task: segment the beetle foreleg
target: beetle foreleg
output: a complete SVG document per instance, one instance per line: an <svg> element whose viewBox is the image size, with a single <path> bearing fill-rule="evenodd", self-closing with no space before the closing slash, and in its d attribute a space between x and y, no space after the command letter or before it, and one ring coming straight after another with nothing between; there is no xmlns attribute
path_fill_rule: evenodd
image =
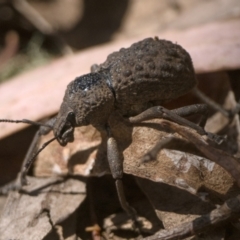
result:
<svg viewBox="0 0 240 240"><path fill-rule="evenodd" d="M139 228L139 224L137 220L137 215L135 209L130 206L127 201L125 196L123 184L122 180L123 174L123 158L120 153L116 139L112 136L111 131L108 127L107 131L108 135L107 146L107 156L110 168L112 175L115 180L116 187L118 196L121 206L126 213L130 216L137 228Z"/></svg>

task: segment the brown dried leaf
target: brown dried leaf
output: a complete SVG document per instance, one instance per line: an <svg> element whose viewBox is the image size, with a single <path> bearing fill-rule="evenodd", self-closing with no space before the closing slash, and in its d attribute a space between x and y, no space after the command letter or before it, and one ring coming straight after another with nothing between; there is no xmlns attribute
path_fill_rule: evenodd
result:
<svg viewBox="0 0 240 240"><path fill-rule="evenodd" d="M30 181L30 185L23 189L28 193L26 194L15 192L11 192L8 198L7 202L0 219L0 233L1 239L30 239L35 240L42 239L46 236L59 224L68 218L72 214L73 214L85 198L85 183L81 181L72 179L65 180L54 178L43 179L31 178ZM71 218L72 223L71 228L76 227L75 223L77 215L75 218Z"/></svg>
<svg viewBox="0 0 240 240"><path fill-rule="evenodd" d="M165 230L170 236L175 237L174 232L170 229L176 229L180 225L186 222L190 222L203 215L208 213L215 208L214 205L209 202L204 201L196 196L192 195L185 191L171 186L166 184L158 183L151 182L145 179L137 178L137 182L143 191L148 197L154 208L158 217L162 220ZM208 240L212 239L219 240L225 235L225 229L221 227L222 228L217 228L212 231L205 231L203 235L199 238L186 238L189 239L199 239Z"/></svg>
<svg viewBox="0 0 240 240"><path fill-rule="evenodd" d="M36 162L34 170L34 175L41 177L45 177L55 175L78 174L83 176L98 175L104 175L108 167L104 161L99 160L97 166L95 166L95 160L97 152L98 147L101 141L100 134L96 129L91 126L85 126L80 128L76 128L74 136L75 136L75 140L73 143L69 143L66 147L61 147L57 141L54 142L43 151L39 156ZM41 141L39 145L41 145L54 135L51 133L46 136L42 137Z"/></svg>
<svg viewBox="0 0 240 240"><path fill-rule="evenodd" d="M203 187L224 195L233 187L234 182L229 173L217 164L202 156L195 149L195 154L188 151L193 147L190 145L186 145L184 149L178 150L173 150L165 149L161 150L157 157L157 160L143 164L141 164L141 157L147 152L161 139L166 136L166 133L162 132L160 127L157 129L146 127L140 127L138 128L134 128L133 137L133 141L129 148L125 150L124 155L125 156L124 167L125 172L136 176L146 178L158 182L169 184L186 190L193 194L197 194L199 190ZM149 121L150 122L161 125L162 121L160 120ZM221 175L221 179L217 178Z"/></svg>

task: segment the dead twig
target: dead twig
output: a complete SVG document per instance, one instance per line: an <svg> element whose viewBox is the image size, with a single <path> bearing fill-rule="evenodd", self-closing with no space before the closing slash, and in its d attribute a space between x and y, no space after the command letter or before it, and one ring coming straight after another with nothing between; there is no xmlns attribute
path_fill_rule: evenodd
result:
<svg viewBox="0 0 240 240"><path fill-rule="evenodd" d="M168 240L183 239L187 237L195 235L204 231L213 225L215 225L227 220L232 217L240 215L240 196L239 194L236 198L232 198L227 200L223 205L216 209L215 209L208 214L201 216L190 222L184 223L174 228L167 230L162 230L158 232L154 235L143 239L146 240Z"/></svg>
<svg viewBox="0 0 240 240"><path fill-rule="evenodd" d="M45 19L26 1L24 0L11 0L12 6L20 13L38 30L45 35L51 35L56 37L61 51L63 55L72 54L72 50L71 47L66 44L59 35L56 29Z"/></svg>
<svg viewBox="0 0 240 240"><path fill-rule="evenodd" d="M0 71L6 63L17 53L19 45L19 37L17 33L18 32L12 31L8 31L5 37L5 45L3 49L0 54Z"/></svg>

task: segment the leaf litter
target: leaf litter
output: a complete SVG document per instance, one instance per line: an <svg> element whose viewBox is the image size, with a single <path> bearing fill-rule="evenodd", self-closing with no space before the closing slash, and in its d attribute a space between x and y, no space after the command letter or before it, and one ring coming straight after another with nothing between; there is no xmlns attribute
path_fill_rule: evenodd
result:
<svg viewBox="0 0 240 240"><path fill-rule="evenodd" d="M207 131L214 132L228 137L220 146L214 143L189 128L165 120L157 119L146 121L135 126L127 124L116 122L116 127L121 128L124 138L118 143L124 155L124 185L128 202L137 210L139 219L143 224L143 232L140 237L131 227L131 221L124 211L120 207L114 185L114 181L111 177L106 155L106 139L101 140L99 132L90 125L75 129L75 141L63 148L55 141L38 156L33 169L34 178L29 180L31 184L18 193L12 192L2 214L0 231L2 236L8 235L11 229L12 238L26 239L27 234L33 239L73 239L78 236L82 239L134 239L144 237L148 239L203 239L221 239L229 235L234 236L240 236L238 227L239 207L238 209L240 179L239 148L239 118L237 114L231 121L217 112L211 112L206 127ZM233 109L236 105L235 97L228 80L224 79L224 88L214 89L215 94L225 109ZM143 156L147 153L161 140L171 138L173 140L158 152L155 161L142 162ZM186 95L184 101L184 105L189 105L193 102L191 95ZM39 146L51 137L51 133L42 137ZM19 219L25 222L25 232L18 223ZM224 227L216 225L221 221L225 221ZM66 192L69 186L75 190L71 192ZM208 87L216 87L211 82ZM173 103L171 108L179 107ZM52 178L56 180L54 185Z"/></svg>

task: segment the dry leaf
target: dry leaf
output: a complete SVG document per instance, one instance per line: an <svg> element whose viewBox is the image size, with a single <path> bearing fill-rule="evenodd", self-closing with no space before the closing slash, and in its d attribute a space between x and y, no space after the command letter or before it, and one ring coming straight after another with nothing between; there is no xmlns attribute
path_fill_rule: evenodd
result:
<svg viewBox="0 0 240 240"><path fill-rule="evenodd" d="M36 240L43 239L61 223L74 213L85 198L86 193L85 190L85 183L81 181L72 179L65 180L54 178L43 179L31 178L30 180L31 184L24 188L25 193L11 192L8 198L7 202L0 219L0 233L1 239L29 239ZM74 228L77 215L73 218L71 218L73 231L77 231Z"/></svg>

